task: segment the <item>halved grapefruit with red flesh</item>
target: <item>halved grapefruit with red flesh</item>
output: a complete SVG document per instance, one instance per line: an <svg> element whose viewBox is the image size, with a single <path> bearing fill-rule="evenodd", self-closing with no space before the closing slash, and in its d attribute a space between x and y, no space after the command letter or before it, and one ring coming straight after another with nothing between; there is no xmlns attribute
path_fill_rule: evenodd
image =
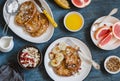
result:
<svg viewBox="0 0 120 81"><path fill-rule="evenodd" d="M94 36L96 40L103 38L108 35L111 31L111 27L109 27L105 25L104 26L99 28L95 31Z"/></svg>
<svg viewBox="0 0 120 81"><path fill-rule="evenodd" d="M91 0L72 0L73 5L79 8L83 8L90 4Z"/></svg>
<svg viewBox="0 0 120 81"><path fill-rule="evenodd" d="M104 46L109 43L113 36L112 32L110 33L105 37L100 40L98 44L99 48L100 47Z"/></svg>
<svg viewBox="0 0 120 81"><path fill-rule="evenodd" d="M112 28L112 30L114 37L120 40L120 22L118 22L114 24Z"/></svg>

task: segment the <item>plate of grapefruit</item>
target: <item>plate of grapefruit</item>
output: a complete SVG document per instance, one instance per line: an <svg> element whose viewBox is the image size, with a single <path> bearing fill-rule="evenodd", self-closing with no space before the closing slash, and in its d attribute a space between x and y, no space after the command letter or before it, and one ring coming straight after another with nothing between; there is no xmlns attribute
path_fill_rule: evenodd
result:
<svg viewBox="0 0 120 81"><path fill-rule="evenodd" d="M98 18L93 24L90 31L91 38L94 44L98 47L104 50L112 50L118 48L120 45L120 20L115 17L111 16L107 17L108 18L104 20L104 18L107 16L103 16L103 17ZM101 22L102 21L104 22Z"/></svg>

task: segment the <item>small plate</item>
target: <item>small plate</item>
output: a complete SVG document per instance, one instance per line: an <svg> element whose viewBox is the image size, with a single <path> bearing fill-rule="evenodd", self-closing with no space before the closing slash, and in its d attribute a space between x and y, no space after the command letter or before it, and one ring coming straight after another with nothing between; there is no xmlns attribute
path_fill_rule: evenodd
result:
<svg viewBox="0 0 120 81"><path fill-rule="evenodd" d="M47 42L49 39L50 41L50 39L52 36L54 32L54 28L49 22L49 27L48 28L44 34L38 37L33 37L28 34L23 28L15 24L14 20L15 16L16 15L14 15L10 17L10 20L9 25L8 25L11 30L17 35L27 41L34 43L40 43ZM52 12L50 8L45 0L39 0L42 4L44 7L52 17L53 19L53 15ZM7 13L5 8L6 4L6 2L3 9L3 14L6 24L9 19L7 18L9 18L9 14ZM19 0L19 2L20 4L26 1L30 1L28 0ZM41 12L42 12L39 6L36 5L37 9ZM7 2L9 0L5 1Z"/></svg>
<svg viewBox="0 0 120 81"><path fill-rule="evenodd" d="M53 69L49 64L50 61L49 54L54 46L59 43L62 42L64 42L68 39L72 40L75 44L79 46L83 52L85 54L92 59L92 57L90 51L86 45L80 40L72 37L64 37L59 39L58 39L53 42L48 48L46 51L44 61L44 65L47 72L50 77L55 81L62 81L60 80L67 81L81 81L85 79L88 75L91 69L91 64L89 64L85 62L81 59L82 61L81 67L80 74L72 75L74 76L65 77L57 75L53 70Z"/></svg>
<svg viewBox="0 0 120 81"><path fill-rule="evenodd" d="M113 37L113 39L106 45L101 48L101 49L106 50L112 50L118 48L120 45L120 41L117 39ZM95 31L94 30L95 27L94 24L102 21L105 17L105 16L98 18L93 24L90 31L91 38L93 42L98 48L98 46L97 46L98 42L99 41L95 40L94 35ZM96 27L96 29L99 28L105 24L108 26L111 26L115 23L119 21L120 20L112 16L109 16L104 22L103 21L101 25L100 23L100 27ZM99 47L99 48L100 48L101 47Z"/></svg>

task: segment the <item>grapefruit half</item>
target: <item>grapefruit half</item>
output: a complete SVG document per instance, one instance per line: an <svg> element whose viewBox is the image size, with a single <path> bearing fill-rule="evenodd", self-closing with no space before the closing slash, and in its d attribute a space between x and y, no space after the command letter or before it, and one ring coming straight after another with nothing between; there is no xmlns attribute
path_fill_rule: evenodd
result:
<svg viewBox="0 0 120 81"><path fill-rule="evenodd" d="M72 0L73 5L79 8L83 8L89 5L91 1L92 0Z"/></svg>
<svg viewBox="0 0 120 81"><path fill-rule="evenodd" d="M118 22L114 24L112 28L112 30L114 37L120 40L120 22Z"/></svg>

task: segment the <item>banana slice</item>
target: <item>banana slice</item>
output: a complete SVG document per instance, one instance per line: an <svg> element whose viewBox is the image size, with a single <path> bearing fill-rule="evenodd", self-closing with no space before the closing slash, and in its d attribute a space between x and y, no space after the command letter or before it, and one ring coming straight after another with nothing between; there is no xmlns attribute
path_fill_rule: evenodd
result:
<svg viewBox="0 0 120 81"><path fill-rule="evenodd" d="M65 9L70 9L70 8L69 4L67 0L54 0L56 3L57 4L61 7Z"/></svg>
<svg viewBox="0 0 120 81"><path fill-rule="evenodd" d="M55 59L59 62L60 62L64 59L64 55L61 53L59 53L55 55Z"/></svg>
<svg viewBox="0 0 120 81"><path fill-rule="evenodd" d="M60 65L60 61L59 63L56 59L52 59L54 60L51 60L50 64L52 65L50 66L56 67Z"/></svg>
<svg viewBox="0 0 120 81"><path fill-rule="evenodd" d="M55 46L52 50L53 53L56 54L60 52L60 48L57 46Z"/></svg>
<svg viewBox="0 0 120 81"><path fill-rule="evenodd" d="M52 51L49 55L49 57L51 60L54 59L55 55Z"/></svg>
<svg viewBox="0 0 120 81"><path fill-rule="evenodd" d="M57 46L61 49L59 50L65 50L67 46L68 45L64 42L62 42Z"/></svg>

